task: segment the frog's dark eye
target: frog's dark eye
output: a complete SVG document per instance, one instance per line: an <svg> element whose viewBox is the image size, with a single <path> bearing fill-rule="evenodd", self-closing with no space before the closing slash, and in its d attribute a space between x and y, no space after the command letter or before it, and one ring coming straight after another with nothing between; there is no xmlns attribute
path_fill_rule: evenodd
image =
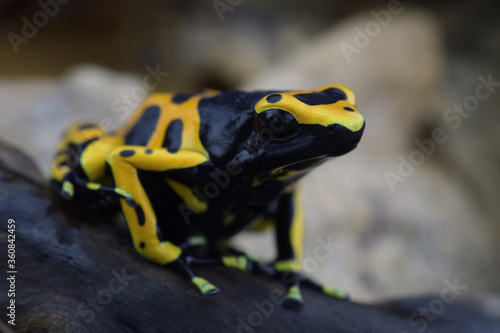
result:
<svg viewBox="0 0 500 333"><path fill-rule="evenodd" d="M285 111L277 109L271 109L256 115L256 124L258 130L267 132L266 136L272 134L273 139L281 140L290 138L297 134L299 130L298 124L295 118L289 113Z"/></svg>

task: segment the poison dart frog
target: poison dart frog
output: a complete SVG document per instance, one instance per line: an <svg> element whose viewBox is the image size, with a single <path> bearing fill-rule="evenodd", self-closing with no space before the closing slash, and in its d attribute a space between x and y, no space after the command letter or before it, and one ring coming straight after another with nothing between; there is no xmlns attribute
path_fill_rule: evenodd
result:
<svg viewBox="0 0 500 333"><path fill-rule="evenodd" d="M174 267L188 277L204 296L219 293L219 288L194 272L193 265L219 265L255 272L263 272L281 279L287 290L284 305L299 310L303 305L300 286L306 286L338 299L348 298L343 291L316 283L301 273L303 218L296 182L309 171L330 158L346 154L357 146L365 126L364 118L356 108L355 96L351 90L341 85L327 85L314 90L292 91L206 91L198 93L156 93L149 96L123 127L108 134L99 122L89 121L76 123L66 131L59 143L51 169L51 178L59 193L67 199L88 203L101 201L114 202L123 215L132 237L133 246L140 255L158 264ZM275 227L278 258L272 264L266 265L246 254L228 246L226 240L245 228L257 228L265 224Z"/></svg>

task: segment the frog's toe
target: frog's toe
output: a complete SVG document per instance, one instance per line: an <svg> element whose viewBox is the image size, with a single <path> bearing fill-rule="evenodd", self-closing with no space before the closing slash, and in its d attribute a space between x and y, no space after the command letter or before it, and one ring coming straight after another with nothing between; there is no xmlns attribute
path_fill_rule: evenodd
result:
<svg viewBox="0 0 500 333"><path fill-rule="evenodd" d="M206 290L202 292L203 296L210 296L219 294L220 290L216 287L212 285L211 284L210 289L206 289Z"/></svg>
<svg viewBox="0 0 500 333"><path fill-rule="evenodd" d="M187 250L185 249L197 247L204 246L207 244L207 239L200 235L195 235L197 236L192 236L188 238L185 242L179 245L178 246L183 250Z"/></svg>
<svg viewBox="0 0 500 333"><path fill-rule="evenodd" d="M334 288L330 286L326 286L319 284L312 280L306 277L304 277L301 282L301 285L305 286L314 290L316 290L330 297L334 298L338 300L346 301L350 300L348 294L344 291L343 290Z"/></svg>
<svg viewBox="0 0 500 333"><path fill-rule="evenodd" d="M302 309L304 305L300 289L298 286L293 286L289 288L284 303L283 301L283 306L290 309L294 310L298 310Z"/></svg>
<svg viewBox="0 0 500 333"><path fill-rule="evenodd" d="M193 277L191 281L195 284L203 295L206 296L214 295L219 293L219 289L205 279L201 277L195 276L197 277Z"/></svg>
<svg viewBox="0 0 500 333"><path fill-rule="evenodd" d="M74 184L67 180L62 183L61 194L65 199L70 200L73 198L74 194Z"/></svg>
<svg viewBox="0 0 500 333"><path fill-rule="evenodd" d="M301 310L304 306L303 302L295 299L285 299L284 303L283 301L283 306L287 308L287 309L296 310Z"/></svg>
<svg viewBox="0 0 500 333"><path fill-rule="evenodd" d="M252 269L253 263L251 259L247 256L245 255L237 255L233 256L223 256L222 259L223 264L227 267L230 267L235 268L244 272L250 272Z"/></svg>
<svg viewBox="0 0 500 333"><path fill-rule="evenodd" d="M328 286L323 286L322 288L322 292L326 295L337 299L339 300L343 300L347 301L349 300L349 296L348 295L345 291L333 288L334 287Z"/></svg>

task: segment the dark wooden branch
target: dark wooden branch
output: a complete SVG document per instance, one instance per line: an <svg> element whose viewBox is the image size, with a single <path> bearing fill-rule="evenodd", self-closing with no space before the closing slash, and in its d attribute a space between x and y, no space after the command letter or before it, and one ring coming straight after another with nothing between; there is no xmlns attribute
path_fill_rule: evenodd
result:
<svg viewBox="0 0 500 333"><path fill-rule="evenodd" d="M278 282L220 267L198 269L199 273L221 289L221 294L208 298L202 298L189 282L170 270L142 259L133 249L127 229L118 223L71 205L54 196L32 162L19 151L0 144L0 246L2 274L7 275L7 220L14 219L16 228L15 327L8 325L7 308L10 299L5 296L10 285L5 276L0 279L2 323L19 332L293 332L419 332L446 332L500 332L499 309L495 314L486 310L486 300L461 297L454 302L446 303L442 314L427 318L413 315L420 307L429 308L441 296L409 299L374 305L337 301L304 288L305 308L298 313L278 305L284 290ZM499 298L489 298L497 303Z"/></svg>

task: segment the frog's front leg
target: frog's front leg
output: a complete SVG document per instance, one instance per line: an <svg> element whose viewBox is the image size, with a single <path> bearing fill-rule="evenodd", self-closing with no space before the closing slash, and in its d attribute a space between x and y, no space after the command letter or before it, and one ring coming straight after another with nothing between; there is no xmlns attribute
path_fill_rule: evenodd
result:
<svg viewBox="0 0 500 333"><path fill-rule="evenodd" d="M122 146L114 149L109 156L107 161L111 168L116 186L130 194L135 201L120 199L122 209L130 231L135 249L145 258L162 265L171 264L185 274L198 288L205 295L214 294L219 291L216 287L201 277L197 276L190 267L191 261L189 257L184 256L181 248L171 242L164 240L160 240L157 231L157 224L156 215L146 192L139 179L137 170L162 172L174 169L179 169L193 167L207 161L206 157L199 153L192 151L179 151L173 154L162 148L153 149L141 146Z"/></svg>
<svg viewBox="0 0 500 333"><path fill-rule="evenodd" d="M301 203L298 192L296 189L293 193L286 193L279 199L278 208L274 218L276 225L276 232L278 253L278 257L274 264L274 268L288 289L284 305L289 308L300 309L303 305L300 286L304 285L328 295L340 299L347 299L346 293L331 287L320 285L305 276L301 272L301 265L303 249L303 216Z"/></svg>

